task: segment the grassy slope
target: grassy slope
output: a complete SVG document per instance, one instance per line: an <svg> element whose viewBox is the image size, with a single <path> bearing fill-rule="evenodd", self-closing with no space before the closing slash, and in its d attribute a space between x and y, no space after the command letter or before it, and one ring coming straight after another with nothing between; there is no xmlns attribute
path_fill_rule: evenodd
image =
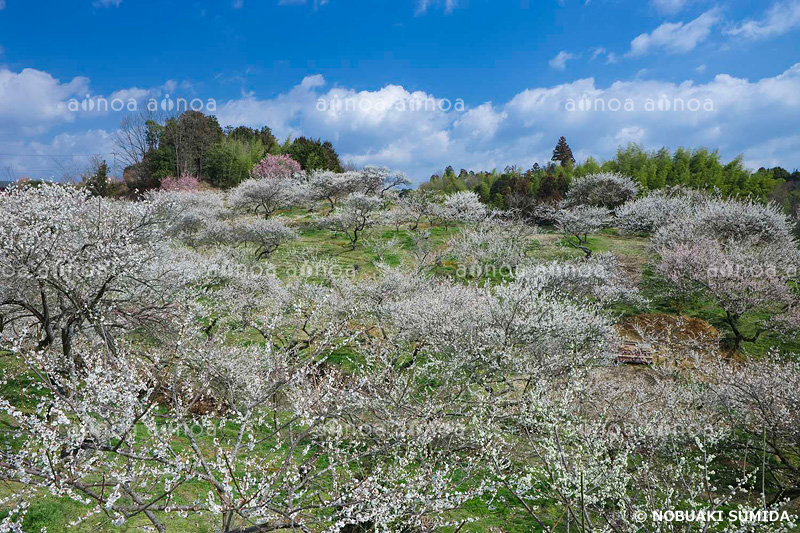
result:
<svg viewBox="0 0 800 533"><path fill-rule="evenodd" d="M375 272L376 256L369 245L393 239L400 241L397 250L386 254L384 259L391 264L398 264L409 258L409 250L412 245L412 233L405 230L396 231L393 227L376 228L352 251L345 236L335 236L329 231L309 227L299 230L299 239L280 248L270 259L280 277L290 276L297 267L297 259L304 253L313 252L346 270L352 269L360 278ZM520 532L532 530L531 522L509 494L499 493L490 510L484 502L475 502L454 514L454 518L478 518L475 522L466 525L461 531L491 531ZM31 506L25 524L25 531L39 531L46 527L48 531L61 531L86 512L84 508L69 499L44 496ZM590 247L596 252L610 252L615 254L627 269L639 276L647 272L648 243L646 238L617 235L615 231L610 230L589 239ZM622 315L633 315L648 312L680 313L705 319L724 331L721 311L707 302L696 301L680 306L673 302L655 297L645 274L642 286L644 293L654 297L648 309L624 307L616 310ZM566 246L563 236L545 228L530 248L529 255L540 260L564 259L580 257L582 252ZM93 518L78 526L75 531L95 531L99 530L138 531L150 524L143 516L129 522L121 528L114 528L101 518ZM213 525L196 516L186 519L171 517L165 520L169 531L214 531ZM431 240L437 246L444 246L448 239L459 232L457 228L433 227L431 231ZM782 343L773 336L763 336L756 345L745 348L750 354L762 355L769 347ZM24 403L19 393L20 383L8 383L3 388L3 396ZM310 215L297 211L286 214L300 224L310 222ZM14 491L13 485L0 486L0 498ZM800 345L789 343L784 348L800 350ZM449 268L442 268L438 274L447 275ZM0 358L0 366L6 364L7 359Z"/></svg>

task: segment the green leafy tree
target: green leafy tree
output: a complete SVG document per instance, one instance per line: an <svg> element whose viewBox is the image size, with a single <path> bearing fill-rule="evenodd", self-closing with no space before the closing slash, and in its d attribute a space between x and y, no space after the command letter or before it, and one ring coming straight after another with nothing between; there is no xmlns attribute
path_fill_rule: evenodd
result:
<svg viewBox="0 0 800 533"><path fill-rule="evenodd" d="M575 167L574 172L575 177L583 177L592 174L596 174L601 172L601 168L597 160L590 156L583 162Z"/></svg>
<svg viewBox="0 0 800 533"><path fill-rule="evenodd" d="M260 141L265 153L272 153L281 149L276 138L269 127L265 126L258 130L244 126L233 127L228 126L225 131L227 139L239 141L246 144L252 144L257 141Z"/></svg>
<svg viewBox="0 0 800 533"><path fill-rule="evenodd" d="M667 179L667 184L672 186L681 185L686 185L690 182L691 169L690 171L691 156L691 152L682 147L679 147L673 156L673 164Z"/></svg>
<svg viewBox="0 0 800 533"><path fill-rule="evenodd" d="M162 179L168 176L174 176L177 172L175 163L176 159L174 147L170 146L160 146L147 152L142 161L124 169L123 174L123 178L129 190L142 192L159 187Z"/></svg>
<svg viewBox="0 0 800 533"><path fill-rule="evenodd" d="M332 144L328 141L322 142L320 139L314 140L303 137L299 137L282 148L282 152L288 154L296 161L300 163L303 169L307 171L320 170L328 170L336 172L342 172L343 168L336 152Z"/></svg>
<svg viewBox="0 0 800 533"><path fill-rule="evenodd" d="M212 147L223 139L224 134L215 116L207 116L200 112L189 110L177 117L167 121L160 139L160 147L173 147L175 155L175 165L177 170L176 175L190 174L198 177L202 175L206 165L206 158Z"/></svg>
<svg viewBox="0 0 800 533"><path fill-rule="evenodd" d="M253 166L261 160L265 153L260 137L256 136L246 137L235 137L229 136L222 141L213 145L209 151L206 158L205 176L208 182L217 187L227 188L235 186L247 179Z"/></svg>

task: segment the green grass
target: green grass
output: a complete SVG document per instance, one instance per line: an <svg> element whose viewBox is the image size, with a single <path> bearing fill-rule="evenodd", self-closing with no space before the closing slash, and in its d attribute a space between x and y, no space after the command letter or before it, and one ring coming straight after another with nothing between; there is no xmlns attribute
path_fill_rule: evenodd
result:
<svg viewBox="0 0 800 533"><path fill-rule="evenodd" d="M278 276L285 279L297 274L297 259L304 254L312 253L343 271L362 278L376 272L379 258L372 246L395 240L399 245L382 257L388 264L397 266L413 260L414 232L385 226L375 228L353 249L345 236L314 227L311 214L301 209L280 214L298 225L298 239L280 247L268 261L275 266ZM623 317L655 312L686 315L703 319L726 333L723 311L709 302L698 299L677 302L659 296L661 288L646 267L650 252L647 238L639 236L624 236L610 230L590 237L588 246L596 253L611 252L636 275L640 275L641 289L653 302L646 308L618 305L610 310L613 315ZM470 501L461 509L450 514L453 520L476 520L465 525L460 531L479 532L496 530L508 533L536 531L534 523L510 492L500 489L491 502L484 498ZM67 498L59 498L43 493L31 507L25 521L25 531L62 531L87 512L87 508ZM36 389L31 387L34 379L23 373L19 375L16 358L0 355L0 370L17 374L0 386L3 397L21 410L32 410L36 403ZM532 238L528 251L529 257L542 261L580 258L584 253L567 245L564 236L544 227L543 233ZM213 519L192 515L186 519L171 515L160 517L171 531L214 531ZM774 335L764 335L756 343L745 345L746 355L760 357L773 345L788 350L800 352L800 341L783 341ZM346 347L338 347L326 356L326 362L351 374L362 361L358 353ZM431 227L430 242L433 247L443 248L461 230L457 227ZM104 516L96 514L73 530L82 532L113 529ZM254 332L238 331L225 339L231 343L263 343L264 339ZM180 499L185 501L204 497L204 488L198 484L185 486ZM139 531L150 524L146 517L140 516L123 525L118 531ZM3 414L0 423L5 425L0 433L0 445L14 447L18 445L9 435L8 418ZM459 266L451 261L446 261L434 271L437 276L454 277ZM0 497L10 496L17 489L12 482L0 486ZM755 321L765 316L747 316L742 329L749 331ZM263 453L276 453L275 442L264 441ZM555 517L560 509L545 509L541 511L543 517ZM201 447L211 450L210 436L199 439ZM310 281L327 282L324 276L311 276ZM237 428L230 424L223 432L234 434ZM175 442L176 447L188 446L188 442ZM137 338L137 342L147 342L146 338ZM437 386L432 379L429 385Z"/></svg>

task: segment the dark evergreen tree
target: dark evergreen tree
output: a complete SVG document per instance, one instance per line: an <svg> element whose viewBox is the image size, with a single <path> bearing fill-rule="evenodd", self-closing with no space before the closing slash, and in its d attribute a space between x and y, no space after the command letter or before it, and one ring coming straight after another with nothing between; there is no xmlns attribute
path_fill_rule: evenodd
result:
<svg viewBox="0 0 800 533"><path fill-rule="evenodd" d="M92 195L97 196L105 196L109 193L108 167L106 162L102 161L97 167L92 175L87 178L85 185Z"/></svg>
<svg viewBox="0 0 800 533"><path fill-rule="evenodd" d="M570 167L575 165L575 159L565 137L561 136L554 150L553 149L552 161L560 163L562 167L570 166Z"/></svg>

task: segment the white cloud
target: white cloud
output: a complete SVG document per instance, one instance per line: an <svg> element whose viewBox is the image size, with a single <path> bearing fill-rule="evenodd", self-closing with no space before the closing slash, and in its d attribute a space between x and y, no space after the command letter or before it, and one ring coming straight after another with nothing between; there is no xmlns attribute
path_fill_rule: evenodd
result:
<svg viewBox="0 0 800 533"><path fill-rule="evenodd" d="M1 10L5 9L6 5L6 4L5 0L0 0L0 10Z"/></svg>
<svg viewBox="0 0 800 533"><path fill-rule="evenodd" d="M401 170L419 182L450 163L458 168L489 169L514 164L525 166L548 160L558 137L565 134L577 158L613 156L618 145L638 141L648 148L685 146L719 148L725 160L743 153L747 164L797 166L798 140L795 121L800 112L800 63L778 75L753 81L722 74L705 83L675 83L639 78L600 87L592 77L549 87L535 87L522 91L506 102L488 102L468 107L460 106L456 95L447 95L451 100L422 91L411 91L397 84L366 90L328 85L322 76L308 76L287 92L265 98L251 93L218 105L217 115L222 125L270 126L278 137L303 135L331 140L344 160L385 165ZM0 70L0 134L5 150L16 153L93 153L110 151L107 131L80 127L87 116L65 117L57 104L77 92L81 97L89 82L81 78L63 84L43 72L28 70L18 74ZM42 143L19 135L49 130L71 119L70 131ZM10 163L15 169L27 163L0 158L0 173ZM113 94L132 94L143 89L123 89ZM674 110L676 105L701 107L696 110Z"/></svg>
<svg viewBox="0 0 800 533"><path fill-rule="evenodd" d="M704 64L701 64L695 68L695 71L701 74L705 72L707 68L708 67Z"/></svg>
<svg viewBox="0 0 800 533"><path fill-rule="evenodd" d="M798 167L797 160L787 162L786 158L786 154L796 154L800 153L800 134L774 138L752 147L747 153L744 162L749 168L784 166L790 171Z"/></svg>
<svg viewBox="0 0 800 533"><path fill-rule="evenodd" d="M79 76L64 84L46 72L33 69L25 69L18 73L0 67L0 137L21 135L28 136L41 133L53 125L73 121L77 117L66 108L65 102L72 97L83 97L89 88L89 80Z"/></svg>
<svg viewBox="0 0 800 533"><path fill-rule="evenodd" d="M689 2L689 0L650 0L650 4L654 7L659 14L666 15L673 15L683 10Z"/></svg>
<svg viewBox="0 0 800 533"><path fill-rule="evenodd" d="M779 2L772 5L761 20L748 20L731 29L726 32L732 35L750 39L765 39L782 35L800 27L800 0L790 0L783 2Z"/></svg>
<svg viewBox="0 0 800 533"><path fill-rule="evenodd" d="M4 142L3 152L17 155L5 156L0 157L0 179L29 177L61 180L69 176L74 177L87 168L93 156L98 156L106 160L112 173L120 176L122 168L118 161L115 169L113 133L100 129L93 129L76 133L63 133L56 136L49 142L42 142L18 139Z"/></svg>
<svg viewBox="0 0 800 533"><path fill-rule="evenodd" d="M607 50L603 47L597 47L592 50L592 53L590 57L590 61L594 60L599 56L607 53Z"/></svg>
<svg viewBox="0 0 800 533"><path fill-rule="evenodd" d="M94 7L119 7L123 0L95 0L93 4Z"/></svg>
<svg viewBox="0 0 800 533"><path fill-rule="evenodd" d="M605 56L605 64L614 64L620 62L617 56L614 52L610 52L604 47L597 47L591 50L592 53L589 60L591 62L602 56Z"/></svg>
<svg viewBox="0 0 800 533"><path fill-rule="evenodd" d="M158 96L153 90L135 87L118 90L110 94L107 98L109 101L117 99L124 101L126 103L131 100L139 102Z"/></svg>
<svg viewBox="0 0 800 533"><path fill-rule="evenodd" d="M270 125L280 138L288 134L305 135L332 140L343 158L360 164L373 163L398 168L419 181L450 163L458 167L478 169L502 168L508 164L527 165L548 160L554 144L560 135L566 135L577 156L611 157L620 143L639 142L650 148L682 146L720 148L725 159L744 153L747 161L757 161L759 156L754 146L792 134L796 129L793 119L800 113L800 63L779 75L755 81L720 74L704 85L691 82L675 83L641 79L617 82L601 88L590 78L550 87L531 88L521 92L506 103L486 103L460 110L443 110L441 97L392 85L365 92L343 87L326 88L321 77L305 80L286 93L264 100L251 93L221 106L218 114L222 124ZM771 149L769 160L795 166L796 146L777 143ZM627 100L634 103L633 110L603 110L597 102L616 102L623 106ZM567 110L569 101L580 102L583 97L592 102L588 110ZM685 106L701 104L699 111L675 111L674 105ZM419 103L432 102L426 111ZM763 138L766 131L773 137Z"/></svg>
<svg viewBox="0 0 800 533"><path fill-rule="evenodd" d="M301 87L310 89L323 86L325 85L325 80L323 76L319 74L304 77L301 83Z"/></svg>
<svg viewBox="0 0 800 533"><path fill-rule="evenodd" d="M631 57L642 56L652 52L683 53L691 51L699 44L707 39L711 32L712 27L720 21L719 11L715 8L702 14L690 22L665 23L656 28L652 33L640 35L632 40L630 50L627 55Z"/></svg>
<svg viewBox="0 0 800 533"><path fill-rule="evenodd" d="M279 0L278 5L285 6L300 6L308 4L308 0ZM312 4L315 10L322 6L328 4L329 0L313 0Z"/></svg>
<svg viewBox="0 0 800 533"><path fill-rule="evenodd" d="M491 102L488 102L467 111L459 118L455 120L453 126L459 137L486 140L491 139L496 133L501 125L508 117L507 112L495 110Z"/></svg>
<svg viewBox="0 0 800 533"><path fill-rule="evenodd" d="M57 127L92 119L103 120L116 114L111 106L119 104L119 111L126 110L132 100L143 106L149 98L159 98L170 93L173 100L193 91L190 83L169 80L161 86L150 88L129 87L117 90L107 95L91 94L89 78L77 77L67 82L62 82L46 72L34 69L26 69L16 72L0 66L0 143L20 137L30 138L47 133ZM179 89L186 92L181 95L175 93ZM100 99L106 100L101 105Z"/></svg>
<svg viewBox="0 0 800 533"><path fill-rule="evenodd" d="M626 145L632 142L635 143L641 143L646 134L646 130L639 126L622 127L614 136L614 143L618 145Z"/></svg>
<svg viewBox="0 0 800 533"><path fill-rule="evenodd" d="M565 51L560 51L556 56L549 61L550 67L557 70L564 71L566 68L566 64L568 60L575 59L576 56L572 54Z"/></svg>
<svg viewBox="0 0 800 533"><path fill-rule="evenodd" d="M450 13L458 6L459 2L458 0L418 0L417 5L416 14L419 15L426 13L431 6L442 6L446 14Z"/></svg>

